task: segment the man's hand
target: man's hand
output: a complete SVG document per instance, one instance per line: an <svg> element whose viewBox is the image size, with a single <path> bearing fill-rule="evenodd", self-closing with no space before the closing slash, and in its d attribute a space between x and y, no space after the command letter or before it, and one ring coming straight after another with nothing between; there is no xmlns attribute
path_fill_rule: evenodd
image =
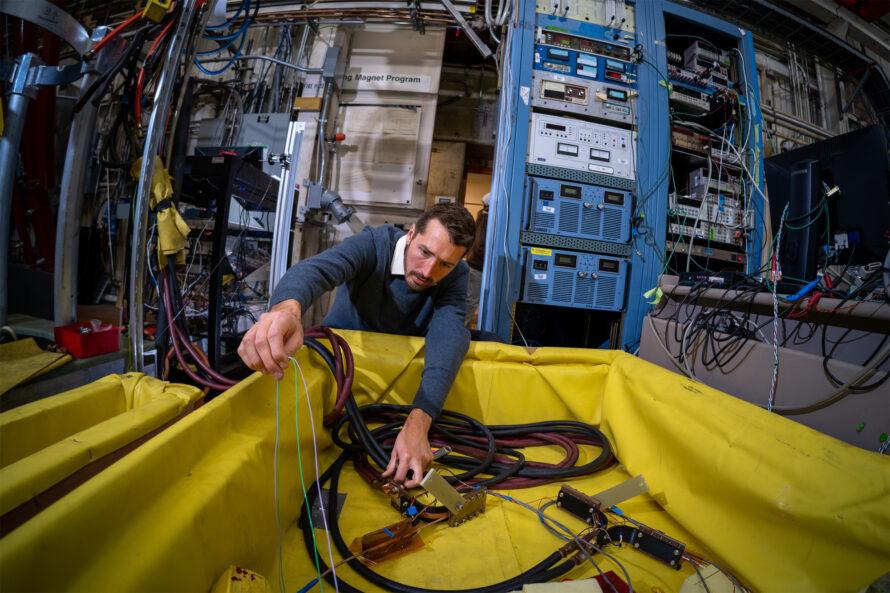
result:
<svg viewBox="0 0 890 593"><path fill-rule="evenodd" d="M428 439L428 431L433 419L428 414L419 408L415 408L409 414L402 429L396 439L389 464L382 476L387 477L395 473L393 480L402 484L409 488L418 486L424 475L425 470L432 460L432 453ZM409 468L414 474L408 482L405 481Z"/></svg>
<svg viewBox="0 0 890 593"><path fill-rule="evenodd" d="M298 301L291 299L276 304L267 312L262 314L257 322L246 333L238 349L238 354L249 368L267 374L272 374L279 381L283 376L283 370L287 368L289 358L303 346L303 331L301 321L301 306Z"/></svg>

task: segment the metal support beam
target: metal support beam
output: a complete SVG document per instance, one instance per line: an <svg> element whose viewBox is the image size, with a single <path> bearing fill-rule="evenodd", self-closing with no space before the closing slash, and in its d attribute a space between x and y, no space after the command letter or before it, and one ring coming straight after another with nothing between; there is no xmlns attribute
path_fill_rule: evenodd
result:
<svg viewBox="0 0 890 593"><path fill-rule="evenodd" d="M849 110L853 103L855 99L862 89L867 81L872 72L872 68L868 68L863 75L859 81L855 89L845 105L841 111L841 115L845 114Z"/></svg>
<svg viewBox="0 0 890 593"><path fill-rule="evenodd" d="M164 129L166 115L184 46L196 9L197 0L185 0L165 58L164 66L160 74L153 100L153 106L144 146L134 212L135 216L131 248L129 287L129 339L134 358L133 371L142 372L144 368L142 335L143 319L143 300L142 289L144 284L147 261L145 245L148 222L152 182L155 166L155 157L158 153Z"/></svg>
<svg viewBox="0 0 890 593"><path fill-rule="evenodd" d="M0 14L11 15L35 24L68 42L77 53L82 57L89 49L94 44L87 31L77 20L62 9L46 0L0 0Z"/></svg>
<svg viewBox="0 0 890 593"><path fill-rule="evenodd" d="M271 295L277 283L289 267L289 250L291 243L291 226L294 220L295 189L297 181L297 170L301 145L305 128L305 122L291 121L289 124L285 150L287 161L282 163L281 181L279 187L275 216L269 279L269 294Z"/></svg>
<svg viewBox="0 0 890 593"><path fill-rule="evenodd" d="M97 108L92 101L86 101L82 109L75 114L70 131L60 191L60 199L56 230L54 279L54 325L64 325L76 322L79 236L83 205L84 181L89 160L88 156L96 126ZM102 48L93 63L93 68L84 77L81 83L81 95L89 89L98 75L116 61L125 44L122 39L117 39ZM107 27L99 27L93 32L92 39L98 41L111 30Z"/></svg>
<svg viewBox="0 0 890 593"><path fill-rule="evenodd" d="M19 147L29 101L37 97L38 87L33 81L36 67L43 64L37 55L28 53L18 57L15 62L15 67L6 95L6 111L3 135L0 139L0 325L6 325L8 314L8 253L11 206L16 167L18 161Z"/></svg>
<svg viewBox="0 0 890 593"><path fill-rule="evenodd" d="M805 131L821 139L826 139L833 136L830 132L793 116L766 106L760 106L765 119L771 120L777 123L787 125L788 127L797 128Z"/></svg>

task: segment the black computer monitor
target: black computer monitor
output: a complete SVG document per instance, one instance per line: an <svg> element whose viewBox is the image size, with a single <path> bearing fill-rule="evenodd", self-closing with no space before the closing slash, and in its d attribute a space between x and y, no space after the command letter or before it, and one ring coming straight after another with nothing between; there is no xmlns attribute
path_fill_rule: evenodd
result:
<svg viewBox="0 0 890 593"><path fill-rule="evenodd" d="M797 220L783 229L780 256L784 277L814 280L827 245L834 246L840 234L841 244L846 241L849 246L840 250L838 263L858 265L884 261L890 242L890 156L883 126L875 125L776 155L765 160L765 171L774 237L777 233L784 206L788 204L786 219ZM840 189L839 195L828 199L828 221L823 213L813 225L805 226L817 216L803 216L819 206L823 193L823 183ZM830 223L830 237L826 234Z"/></svg>

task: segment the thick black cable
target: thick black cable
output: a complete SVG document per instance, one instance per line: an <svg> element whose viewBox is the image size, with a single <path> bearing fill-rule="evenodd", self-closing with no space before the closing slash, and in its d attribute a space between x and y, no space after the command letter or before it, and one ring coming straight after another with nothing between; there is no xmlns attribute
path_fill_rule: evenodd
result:
<svg viewBox="0 0 890 593"><path fill-rule="evenodd" d="M74 105L73 112L78 113L92 97L96 107L118 73L131 58L134 53L138 53L142 46L147 33L160 26L149 24L137 29L128 46L124 49L116 62L104 72L99 75L80 96Z"/></svg>
<svg viewBox="0 0 890 593"><path fill-rule="evenodd" d="M605 466L611 461L611 448L605 436L596 428L579 422L567 421L538 422L525 425L507 425L488 427L471 417L445 410L435 422L438 426L431 434L438 435L447 433L466 446L487 451L482 460L466 457L448 455L459 463L470 465L471 477L483 471L490 473L499 470L493 477L481 482L494 484L510 476L555 478L586 473ZM380 467L385 467L389 459L382 441L394 438L399 421L392 421L371 431L365 423L365 417L374 418L397 412L407 414L412 407L381 404L374 404L358 408L351 393L346 400L346 416L340 419L335 426L334 441L345 449L337 459L319 478L319 483L309 489L303 505L300 521L307 550L322 572L329 570L313 543L312 529L305 513L310 513L319 485L330 480L328 508L336 509L340 473L346 461L353 456L359 447L363 448ZM543 431L557 433L585 435L603 449L598 459L581 466L562 468L523 468L523 455L512 449L496 446L496 439L524 436ZM567 560L557 564L563 557L555 552L533 568L504 582L484 587L463 590L455 593L499 593L512 591L526 583L546 582L564 574L576 565L573 560ZM434 593L438 591L413 587L390 580L376 573L355 559L349 563L355 571L371 582L388 590L400 593ZM352 556L340 532L338 519L334 513L329 513L326 526L336 547L344 558ZM306 338L303 343L319 354L337 377L334 355L315 339ZM517 463L508 465L495 462L495 453L516 457ZM348 593L360 591L337 578L339 588ZM340 437L343 427L348 423L347 431L354 440L348 444ZM470 435L482 438L488 445L461 437ZM326 577L331 583L335 577L331 574ZM445 425L457 430L444 429Z"/></svg>
<svg viewBox="0 0 890 593"><path fill-rule="evenodd" d="M833 355L837 347L840 345L841 341L836 341L830 351L826 352L826 340L827 330L830 321L839 309L854 296L870 286L876 280L881 278L880 269L874 273L862 284L841 301L838 306L829 315L825 322L821 336L821 352L823 357L822 362L823 369L829 378L835 385L839 386L844 384L843 380L836 377L829 368L828 363L833 359ZM848 390L861 392L870 391L884 384L890 377L890 372L885 372L883 377L874 381L870 384L862 385L849 385ZM869 357L863 364L865 367L874 358L884 345L888 337L886 333L881 341ZM883 361L878 362L880 365Z"/></svg>
<svg viewBox="0 0 890 593"><path fill-rule="evenodd" d="M355 558L348 563L360 576L382 588L399 593L508 593L527 583L545 582L566 573L576 565L569 559L557 565L563 557L555 551L535 566L517 576L500 583L477 588L457 590L441 590L420 588L407 585L386 578L367 567ZM317 497L318 484L314 484L307 491L299 521L304 535L303 539L310 557L318 563L318 570L323 573L329 568L313 544L313 536L307 514L311 512L311 508ZM340 474L345 463L349 457L349 453L344 451L319 480L320 485L330 480L328 491L328 508L336 509ZM333 513L328 515L327 529L340 554L346 559L354 554L343 539L338 519ZM337 577L337 584L341 591L348 593L363 593L359 590ZM335 577L331 573L325 577L333 584Z"/></svg>

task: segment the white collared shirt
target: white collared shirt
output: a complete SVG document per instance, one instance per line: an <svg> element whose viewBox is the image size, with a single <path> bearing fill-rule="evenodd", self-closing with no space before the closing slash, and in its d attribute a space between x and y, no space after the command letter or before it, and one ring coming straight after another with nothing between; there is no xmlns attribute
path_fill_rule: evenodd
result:
<svg viewBox="0 0 890 593"><path fill-rule="evenodd" d="M397 276L405 276L405 248L407 241L407 234L406 234L399 238L395 246L391 266L391 274Z"/></svg>

